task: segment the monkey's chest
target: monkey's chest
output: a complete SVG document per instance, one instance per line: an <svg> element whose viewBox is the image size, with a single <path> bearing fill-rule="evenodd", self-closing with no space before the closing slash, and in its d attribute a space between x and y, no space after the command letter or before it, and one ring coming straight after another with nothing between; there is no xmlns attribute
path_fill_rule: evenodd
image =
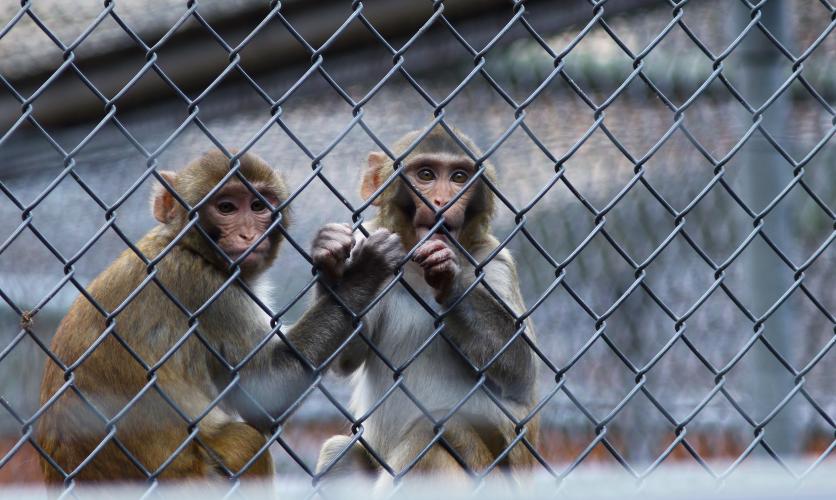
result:
<svg viewBox="0 0 836 500"><path fill-rule="evenodd" d="M369 318L378 350L388 360L388 364L374 353L367 358L363 371L354 379L355 385L353 408L358 414L364 413L385 396L385 401L372 415L366 424L372 442L376 441L375 436L399 435L421 415L419 405L431 412L448 411L465 399L476 381L476 376L463 359L440 334L433 316L404 288L399 285L392 289L376 308L375 315ZM430 305L436 308L432 289L425 284L422 276L407 272L408 281L415 291ZM400 370L400 388L385 395L392 385L394 372L390 365ZM480 396L470 398L467 406L480 405ZM387 443L375 443L383 446Z"/></svg>
<svg viewBox="0 0 836 500"><path fill-rule="evenodd" d="M407 373L412 366L420 366L431 363L439 358L448 358L452 353L450 347L440 334L446 327L440 331L434 316L441 312L441 308L435 301L433 289L424 281L422 271L417 264L410 262L404 268L404 280L409 288L399 284L392 288L382 300L372 320L375 340L382 353L386 354L387 359L397 367L407 363L411 365L403 372Z"/></svg>

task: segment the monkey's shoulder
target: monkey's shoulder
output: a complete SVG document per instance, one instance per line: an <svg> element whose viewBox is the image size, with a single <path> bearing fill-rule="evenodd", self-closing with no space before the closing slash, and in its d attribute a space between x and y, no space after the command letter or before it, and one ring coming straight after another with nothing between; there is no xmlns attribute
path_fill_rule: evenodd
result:
<svg viewBox="0 0 836 500"><path fill-rule="evenodd" d="M500 242L493 236L488 233L485 238L473 244L468 250L475 261L488 269L499 267L504 267L509 269L515 271L516 267L516 263L510 250L506 246L497 252L496 249L500 247Z"/></svg>
<svg viewBox="0 0 836 500"><path fill-rule="evenodd" d="M106 315L121 307L117 322L147 324L149 318L160 318L164 316L181 317L176 301L192 310L199 307L224 285L229 276L179 244L171 248L157 262L156 260L171 241L157 228L149 233L135 245L136 250L130 248L125 250L84 289L88 292L77 297L63 323L103 324ZM153 279L149 281L149 275L153 275Z"/></svg>

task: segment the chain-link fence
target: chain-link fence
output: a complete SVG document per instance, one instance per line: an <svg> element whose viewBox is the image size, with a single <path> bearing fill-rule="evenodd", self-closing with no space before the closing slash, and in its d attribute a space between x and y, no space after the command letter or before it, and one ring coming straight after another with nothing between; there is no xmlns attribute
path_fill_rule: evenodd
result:
<svg viewBox="0 0 836 500"><path fill-rule="evenodd" d="M834 166L836 9L828 0L804 2L518 2L479 4L429 1L387 12L384 2L325 2L324 6L241 0L233 9L222 2L159 2L157 12L130 2L83 3L87 17L53 19L55 5L27 1L8 9L0 37L0 81L4 86L0 170L0 305L0 478L13 481L32 475L40 456L57 468L69 487L87 463L66 471L39 447L32 432L45 410L36 399L43 363L57 363L69 382L61 391L73 391L73 369L51 354L48 341L73 298L122 251L148 230L147 192L161 169L175 169L208 148L257 152L287 176L294 221L270 278L277 288L269 312L275 324L287 323L304 311L312 286L309 256L300 255L318 225L336 220L364 228L375 210L356 195L361 164L370 150L387 150L406 131L442 126L466 131L486 154L471 151L478 165L489 160L497 165L495 233L516 259L527 310L515 319L529 318L537 333L537 403L530 414L513 422L518 436L506 448L524 447L537 458L535 471L561 480L586 463L612 463L639 480L660 474L672 463L698 463L710 478L725 479L747 461L761 457L790 477L802 479L828 462L836 445L836 372L831 348L836 341L833 240L836 235ZM314 466L320 446L330 434L362 435L364 417L350 411L348 384L320 367L313 387L272 427L269 438L280 481L302 478L319 485ZM234 31L224 21L240 9L256 12L254 22ZM275 40L258 40L279 32L293 48L270 55ZM414 397L395 366L391 392ZM526 424L540 418L540 440L526 437ZM335 50L348 35L364 37L365 43ZM116 79L101 76L119 64L132 68ZM137 466L153 485L168 464L153 471ZM118 430L118 417L99 414L101 425ZM168 60L173 45L200 48ZM101 55L116 48L132 52L118 61ZM446 419L429 414L440 441ZM284 55L307 61L278 69ZM411 19L396 31L391 19ZM424 332L431 343L443 330ZM149 390L159 390L149 370ZM475 392L490 392L482 379Z"/></svg>

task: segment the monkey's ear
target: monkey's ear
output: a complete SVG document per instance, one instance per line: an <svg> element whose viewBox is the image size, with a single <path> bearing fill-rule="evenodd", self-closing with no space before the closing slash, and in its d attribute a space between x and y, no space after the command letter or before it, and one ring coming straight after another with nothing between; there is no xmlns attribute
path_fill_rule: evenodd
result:
<svg viewBox="0 0 836 500"><path fill-rule="evenodd" d="M153 191L152 204L152 211L155 218L161 223L166 224L170 222L174 218L176 205L177 203L172 194L166 188L161 185L157 185ZM176 179L176 173L169 171L159 171L160 176L170 185L173 187Z"/></svg>
<svg viewBox="0 0 836 500"><path fill-rule="evenodd" d="M368 164L363 174L361 189L361 195L364 200L368 200L382 184L381 173L384 166L388 158L386 154L381 152L371 152L368 157ZM381 197L379 196L371 203L375 206L379 206L382 202Z"/></svg>

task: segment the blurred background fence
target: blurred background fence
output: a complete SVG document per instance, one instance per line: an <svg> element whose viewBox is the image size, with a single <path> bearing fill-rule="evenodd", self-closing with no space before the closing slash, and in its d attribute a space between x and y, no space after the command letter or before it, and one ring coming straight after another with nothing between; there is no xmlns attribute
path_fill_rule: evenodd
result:
<svg viewBox="0 0 836 500"><path fill-rule="evenodd" d="M77 291L61 283L69 272L86 284L126 247L113 230L106 230L78 259L66 264L109 222L135 241L154 224L148 205L151 180L121 200L149 167L175 169L218 142L229 148L246 146L274 116L280 118L250 149L283 171L293 189L303 184L315 167L356 206L361 165L375 145L370 132L387 144L441 115L485 150L501 141L492 158L510 206L502 205L495 226L498 236L509 235L519 221L549 254L545 256L519 233L509 246L518 262L523 293L529 306L548 294L532 316L541 346L558 374L541 365L542 433L540 452L558 478L589 464L617 464L636 477L680 462L700 463L709 475L724 476L742 462L764 457L785 475L800 476L828 461L836 442L836 286L836 214L836 115L832 106L836 90L836 9L830 1L483 1L469 0L392 2L213 0L30 1L0 3L0 258L0 482L37 480L36 454L24 438L28 419L36 410L44 349ZM281 437L310 468L325 437L348 430L348 424L321 393L313 393L285 426ZM351 212L316 178L292 204L294 239L307 242L321 223L351 220ZM286 305L310 278L308 263L287 246L270 272L276 308ZM273 449L280 477L303 477L306 471L280 445ZM347 383L329 378L328 389L348 401ZM283 319L298 318L300 305Z"/></svg>

